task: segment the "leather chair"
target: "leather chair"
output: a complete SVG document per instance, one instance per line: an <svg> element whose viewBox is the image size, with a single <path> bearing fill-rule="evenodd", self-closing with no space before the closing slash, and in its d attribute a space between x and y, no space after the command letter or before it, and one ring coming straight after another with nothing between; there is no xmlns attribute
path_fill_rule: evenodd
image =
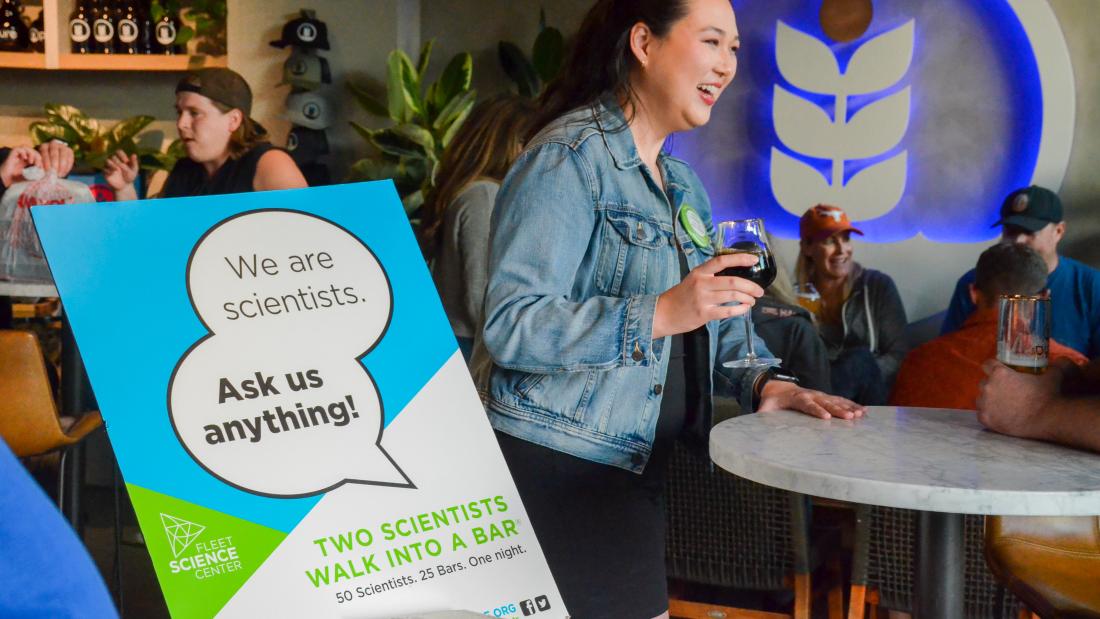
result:
<svg viewBox="0 0 1100 619"><path fill-rule="evenodd" d="M37 338L34 333L24 331L0 330L0 434L17 457L23 458L65 449L84 439L88 434L102 425L102 417L98 411L87 412L78 418L60 418L50 385L44 360ZM59 486L67 481L59 477ZM69 482L80 484L80 479Z"/></svg>
<svg viewBox="0 0 1100 619"><path fill-rule="evenodd" d="M989 517L987 521L985 535L985 557L992 573L1033 611L1045 618L1100 618L1100 517Z"/></svg>

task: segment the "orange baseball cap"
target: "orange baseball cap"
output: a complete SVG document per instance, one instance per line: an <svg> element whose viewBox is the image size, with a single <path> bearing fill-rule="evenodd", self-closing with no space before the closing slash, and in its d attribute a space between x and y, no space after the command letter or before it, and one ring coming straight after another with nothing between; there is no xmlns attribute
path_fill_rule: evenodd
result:
<svg viewBox="0 0 1100 619"><path fill-rule="evenodd" d="M807 210L800 219L800 237L804 240L816 241L825 239L839 233L847 231L862 235L862 231L852 225L846 213L839 207L823 204L819 204Z"/></svg>

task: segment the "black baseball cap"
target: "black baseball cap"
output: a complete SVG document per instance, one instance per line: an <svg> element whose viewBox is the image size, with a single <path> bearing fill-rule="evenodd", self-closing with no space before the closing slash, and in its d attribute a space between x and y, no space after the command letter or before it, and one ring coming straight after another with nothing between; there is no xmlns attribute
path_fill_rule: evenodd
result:
<svg viewBox="0 0 1100 619"><path fill-rule="evenodd" d="M1034 185L1028 187L1015 190L1006 197L1000 209L1000 218L992 227L1008 225L1016 226L1032 232L1040 230L1049 224L1063 222L1063 209L1061 201L1057 194L1046 188Z"/></svg>
<svg viewBox="0 0 1100 619"><path fill-rule="evenodd" d="M234 109L239 109L251 120L258 133L266 133L265 129L251 117L252 93L247 81L239 74L227 68L206 68L190 72L181 79L176 88L176 93L187 92L192 92L206 97L213 101Z"/></svg>
<svg viewBox="0 0 1100 619"><path fill-rule="evenodd" d="M327 24L315 18L315 13L310 10L302 9L299 16L289 21L284 25L280 39L275 41L271 41L270 45L280 48L291 46L304 49L319 49L330 50L327 34Z"/></svg>

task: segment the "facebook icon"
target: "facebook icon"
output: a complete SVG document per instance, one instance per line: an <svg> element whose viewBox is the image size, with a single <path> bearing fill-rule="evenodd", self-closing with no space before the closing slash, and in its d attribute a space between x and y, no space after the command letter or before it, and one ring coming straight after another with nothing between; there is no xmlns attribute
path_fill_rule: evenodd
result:
<svg viewBox="0 0 1100 619"><path fill-rule="evenodd" d="M535 605L533 601L529 599L523 600L520 604L520 608L524 616L529 616L535 614L537 611Z"/></svg>

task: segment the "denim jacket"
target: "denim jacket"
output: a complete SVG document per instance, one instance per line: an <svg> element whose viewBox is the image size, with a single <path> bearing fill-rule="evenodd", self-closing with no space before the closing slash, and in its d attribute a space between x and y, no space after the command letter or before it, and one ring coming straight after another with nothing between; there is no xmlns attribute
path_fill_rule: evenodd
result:
<svg viewBox="0 0 1100 619"><path fill-rule="evenodd" d="M692 206L706 224L709 239L713 230L709 200L699 180L687 164L662 152L659 158L667 195L640 158L620 107L607 97L596 104L567 113L538 133L512 167L501 188L492 217L490 272L485 304L484 343L493 361L483 396L492 426L504 433L588 460L641 473L650 456L668 364L669 338L651 338L657 296L681 281L677 245L682 247L691 269L713 257L713 247L694 244L675 214L684 203ZM746 337L743 317L707 323L710 369L706 382L712 393L741 399L745 411L759 370L730 370L719 363L742 355ZM709 406L701 427L710 430ZM756 351L767 351L763 341L755 338Z"/></svg>

